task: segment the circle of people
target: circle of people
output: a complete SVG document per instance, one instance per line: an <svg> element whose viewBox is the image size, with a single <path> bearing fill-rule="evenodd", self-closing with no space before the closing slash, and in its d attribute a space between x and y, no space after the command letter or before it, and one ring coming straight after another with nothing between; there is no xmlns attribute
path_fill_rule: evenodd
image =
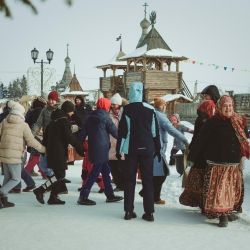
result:
<svg viewBox="0 0 250 250"><path fill-rule="evenodd" d="M100 188L99 193L104 193L106 197L106 202L117 202L124 199L124 220L130 220L137 217L134 208L134 201L137 172L141 175L142 188L139 193L143 200L144 213L141 218L150 222L154 221L154 205L160 205L166 202L160 198L162 186L170 172L169 166L177 164L177 172L184 177L182 183L184 190L178 200L182 205L201 208L201 213L212 219L218 218L218 227L228 227L228 221L233 221L239 219L237 213L241 213L244 196L244 186L242 166L245 158L249 159L250 151L249 137L246 118L234 112L234 102L232 98L226 95L220 96L218 89L215 85L210 85L202 91L204 101L200 103L197 109L197 116L193 130L181 124L179 114L173 114L169 120L166 114L166 101L160 98L154 98L154 107L146 102L144 86L141 82L135 82L130 86L129 95L129 102L117 93L112 96L110 100L106 98L99 98L96 103L95 111L88 105L81 96L76 96L74 105L71 101L67 100L60 104L58 93L54 91L50 92L47 101L42 97L37 97L33 102L31 108L24 117L25 109L20 103L11 100L7 102L1 117L0 130L1 141L0 146L0 159L4 176L3 184L0 189L0 208L14 207L14 203L8 201L8 192L21 193L21 178L27 185L22 192L28 192L32 190L38 202L44 204L44 196L46 192L51 192L47 204L52 205L62 205L66 203L57 196L68 192L65 183L71 182L65 178L68 165L73 165L75 159L83 159L82 168L82 187L77 190L81 192L77 203L81 205L97 205L89 197L92 186L96 182ZM37 188L33 179L29 174L37 164L44 180L44 184ZM169 134L174 137L174 142L169 163L166 158L166 152ZM185 131L193 134L191 144L184 136ZM176 154L180 149L184 155L181 159L181 164ZM30 155L29 163L25 166L27 156L26 147ZM116 186L113 190L111 183L110 172ZM124 191L124 197L113 194L119 191ZM191 167L187 173L187 165Z"/></svg>

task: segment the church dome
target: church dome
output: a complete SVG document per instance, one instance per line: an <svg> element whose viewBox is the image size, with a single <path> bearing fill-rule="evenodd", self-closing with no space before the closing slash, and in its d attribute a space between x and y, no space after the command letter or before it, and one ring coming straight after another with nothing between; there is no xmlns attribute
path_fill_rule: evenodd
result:
<svg viewBox="0 0 250 250"><path fill-rule="evenodd" d="M71 59L67 56L65 59L66 64L67 63L70 63L71 61Z"/></svg>
<svg viewBox="0 0 250 250"><path fill-rule="evenodd" d="M145 18L141 21L140 26L143 28L148 28L150 26L150 22Z"/></svg>

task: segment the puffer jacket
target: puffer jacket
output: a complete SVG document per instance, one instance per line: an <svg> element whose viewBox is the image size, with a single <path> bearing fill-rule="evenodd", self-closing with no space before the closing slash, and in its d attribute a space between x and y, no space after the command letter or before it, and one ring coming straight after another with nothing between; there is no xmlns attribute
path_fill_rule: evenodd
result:
<svg viewBox="0 0 250 250"><path fill-rule="evenodd" d="M28 124L26 123L22 117L16 114L12 114L10 113L4 121L0 125L0 133L1 137L0 150L0 161L5 163L14 164L18 164L22 162L21 160L25 147L25 140L28 145L38 150L39 152L44 153L46 149L38 141L34 139Z"/></svg>

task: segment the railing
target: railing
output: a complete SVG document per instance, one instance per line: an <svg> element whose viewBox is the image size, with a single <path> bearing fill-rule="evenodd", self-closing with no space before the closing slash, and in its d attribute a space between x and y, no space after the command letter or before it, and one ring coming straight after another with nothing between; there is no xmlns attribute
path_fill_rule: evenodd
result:
<svg viewBox="0 0 250 250"><path fill-rule="evenodd" d="M184 80L182 78L182 84L183 94L188 97L188 98L193 99L193 97L191 93Z"/></svg>

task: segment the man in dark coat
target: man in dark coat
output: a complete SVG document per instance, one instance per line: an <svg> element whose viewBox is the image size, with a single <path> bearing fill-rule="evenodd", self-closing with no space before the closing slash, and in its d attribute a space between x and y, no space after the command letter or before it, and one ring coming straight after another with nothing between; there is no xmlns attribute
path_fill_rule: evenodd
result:
<svg viewBox="0 0 250 250"><path fill-rule="evenodd" d="M125 155L124 182L124 206L125 214L124 219L129 220L137 216L134 211L134 198L136 179L138 164L141 172L143 189L144 191L143 200L144 210L143 219L149 221L154 221L153 212L154 214L154 202L153 173L153 163L154 155L158 157L158 162L162 161L160 152L161 146L160 142L158 121L153 107L143 101L143 84L140 82L135 82L130 86L129 95L129 100L130 104L124 106L118 129L118 138L116 148L117 158L121 158L120 153L124 153Z"/></svg>
<svg viewBox="0 0 250 250"><path fill-rule="evenodd" d="M60 193L60 188L62 181L65 177L65 170L67 169L68 149L68 144L71 144L76 150L79 155L84 156L84 147L80 144L72 133L71 128L70 117L74 112L74 107L73 103L69 101L65 101L62 105L61 110L57 109L51 113L51 120L45 131L43 140L43 144L46 148L47 159L48 167L54 170L54 175L51 179L55 178L57 180L53 183L50 197L47 203L51 205L56 204L65 204L65 202L60 200L57 193ZM38 198L42 198L38 195L46 191L46 183L38 188L35 193ZM43 204L40 200L44 199L37 200Z"/></svg>
<svg viewBox="0 0 250 250"><path fill-rule="evenodd" d="M210 85L208 86L202 90L201 94L202 94L204 99L207 100L213 100L214 104L216 105L219 98L220 98L220 94L218 88L214 85Z"/></svg>
<svg viewBox="0 0 250 250"><path fill-rule="evenodd" d="M81 97L83 96L77 95L75 98L75 109L77 114L80 118L82 122L82 124L83 124L87 117L90 113L92 110L91 106L87 104L85 104L85 102L83 98Z"/></svg>
<svg viewBox="0 0 250 250"><path fill-rule="evenodd" d="M88 199L89 194L92 187L101 172L103 179L105 188L106 202L115 202L123 199L123 197L115 196L111 183L110 176L110 168L108 164L109 157L110 141L110 133L115 139L118 136L117 129L115 125L109 116L108 112L112 103L108 99L104 98L99 98L96 105L97 110L92 111L88 117L83 125L79 139L82 144L85 140L88 135L88 143L89 161L94 165L90 173L87 181L82 188L79 199L78 200L78 204L83 205L97 205L94 201Z"/></svg>

